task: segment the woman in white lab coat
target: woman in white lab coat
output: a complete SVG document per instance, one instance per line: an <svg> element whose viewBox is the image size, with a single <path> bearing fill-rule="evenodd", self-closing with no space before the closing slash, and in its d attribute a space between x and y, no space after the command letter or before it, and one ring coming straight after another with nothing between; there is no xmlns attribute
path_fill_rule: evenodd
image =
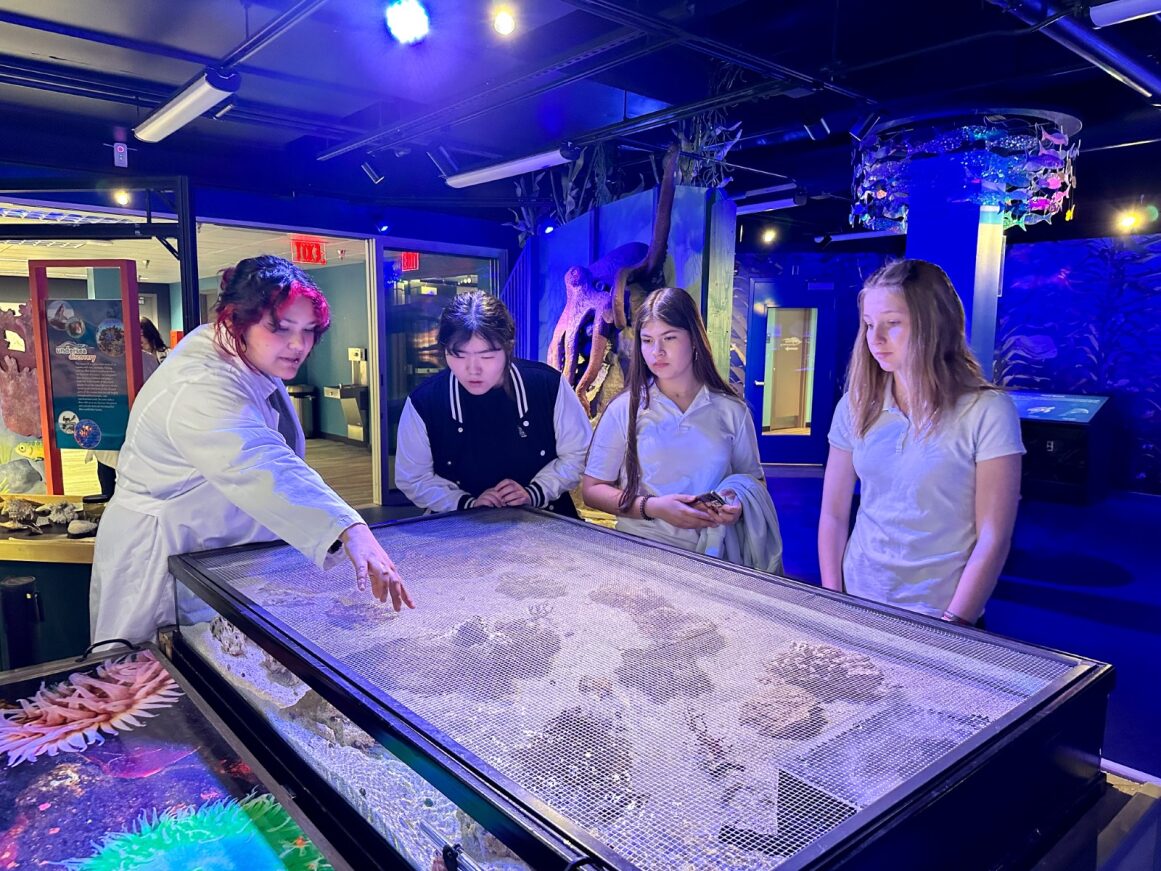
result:
<svg viewBox="0 0 1161 871"><path fill-rule="evenodd" d="M246 259L224 273L214 323L190 331L135 399L118 465L118 487L103 516L97 534L90 599L93 642L122 639L137 643L151 638L159 627L176 622L173 580L167 568L170 555L281 538L326 570L345 556L353 566L357 585L399 609L413 604L393 563L364 522L304 461L305 440L282 381L293 377L329 323L329 306L307 274L285 260L267 255Z"/></svg>

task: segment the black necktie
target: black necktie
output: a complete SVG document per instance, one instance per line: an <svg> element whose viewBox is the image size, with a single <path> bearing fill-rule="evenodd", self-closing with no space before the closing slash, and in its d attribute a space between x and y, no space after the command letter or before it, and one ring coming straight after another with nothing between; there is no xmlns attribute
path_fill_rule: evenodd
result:
<svg viewBox="0 0 1161 871"><path fill-rule="evenodd" d="M284 399L280 390L276 389L269 395L269 402L278 415L278 430L288 445L293 451L297 451L297 430L293 417L293 413Z"/></svg>

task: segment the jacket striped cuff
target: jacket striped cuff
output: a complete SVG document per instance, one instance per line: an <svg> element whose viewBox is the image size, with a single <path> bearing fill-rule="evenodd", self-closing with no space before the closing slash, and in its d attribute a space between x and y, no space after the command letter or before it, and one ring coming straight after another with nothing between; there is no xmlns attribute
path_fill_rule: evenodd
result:
<svg viewBox="0 0 1161 871"><path fill-rule="evenodd" d="M476 499L468 494L465 494L460 497L456 510L462 511L472 508Z"/></svg>
<svg viewBox="0 0 1161 871"><path fill-rule="evenodd" d="M532 482L525 487L530 497L532 507L541 508L547 506L547 501L546 496L541 486L537 482Z"/></svg>

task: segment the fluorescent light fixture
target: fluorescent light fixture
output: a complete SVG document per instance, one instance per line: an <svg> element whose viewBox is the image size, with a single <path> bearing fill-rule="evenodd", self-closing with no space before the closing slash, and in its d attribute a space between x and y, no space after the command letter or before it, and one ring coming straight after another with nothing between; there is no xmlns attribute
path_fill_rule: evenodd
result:
<svg viewBox="0 0 1161 871"><path fill-rule="evenodd" d="M1089 7L1089 16L1094 26L1098 28L1106 27L1161 13L1161 3L1156 0L1111 0L1113 1Z"/></svg>
<svg viewBox="0 0 1161 871"><path fill-rule="evenodd" d="M570 162L558 149L549 151L453 175L446 178L447 185L453 188L463 188L533 172Z"/></svg>
<svg viewBox="0 0 1161 871"><path fill-rule="evenodd" d="M241 78L237 73L206 69L133 130L137 139L155 144L178 130L236 92Z"/></svg>
<svg viewBox="0 0 1161 871"><path fill-rule="evenodd" d="M906 232L901 229L891 229L868 231L827 234L815 236L814 240L817 244L824 245L833 242L850 241L897 236L905 236Z"/></svg>
<svg viewBox="0 0 1161 871"><path fill-rule="evenodd" d="M374 184L380 184L384 179L384 175L380 174L369 158L360 165L363 171Z"/></svg>
<svg viewBox="0 0 1161 871"><path fill-rule="evenodd" d="M794 189L778 197L762 199L752 202L738 204L736 215L741 216L801 206L807 202L807 195L805 190L795 187Z"/></svg>
<svg viewBox="0 0 1161 871"><path fill-rule="evenodd" d="M759 188L746 191L735 197L735 201L749 200L766 194L777 193L796 190L799 186L797 182L792 181L767 187Z"/></svg>

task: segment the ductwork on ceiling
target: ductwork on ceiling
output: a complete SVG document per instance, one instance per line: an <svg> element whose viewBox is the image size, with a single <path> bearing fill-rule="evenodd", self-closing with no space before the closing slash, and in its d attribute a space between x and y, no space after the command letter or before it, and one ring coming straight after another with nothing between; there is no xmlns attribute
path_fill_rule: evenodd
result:
<svg viewBox="0 0 1161 871"><path fill-rule="evenodd" d="M1112 38L1096 33L1091 26L1066 15L1041 28L1041 33L1144 96L1156 99L1161 98L1161 69L1149 59L1140 57L1132 50L1116 44ZM1062 4L1037 0L988 0L993 4L1031 25L1036 25L1066 9Z"/></svg>

